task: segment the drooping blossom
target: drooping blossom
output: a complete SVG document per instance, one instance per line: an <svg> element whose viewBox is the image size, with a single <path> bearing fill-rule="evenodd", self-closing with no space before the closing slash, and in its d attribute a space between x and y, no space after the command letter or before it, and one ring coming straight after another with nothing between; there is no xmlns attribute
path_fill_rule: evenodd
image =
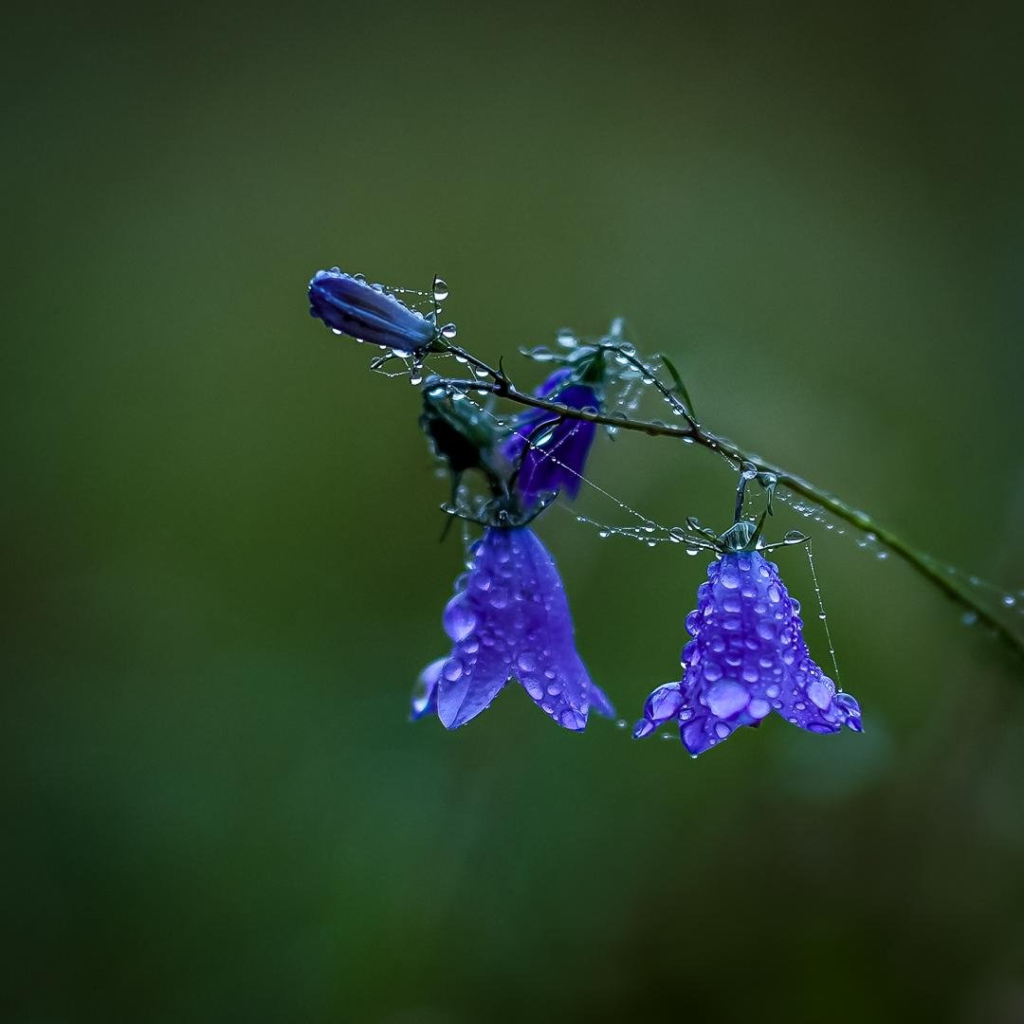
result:
<svg viewBox="0 0 1024 1024"><path fill-rule="evenodd" d="M642 738L670 720L678 720L683 745L695 756L726 739L740 726L757 726L772 712L803 729L819 733L837 733L844 725L859 733L862 729L859 703L849 694L837 691L834 683L812 659L803 635L799 602L790 597L774 564L755 551L728 551L708 567L708 581L698 588L698 607L686 619L686 626L693 639L683 650L681 660L684 671L682 680L660 686L647 698L642 719L635 724L634 737Z"/></svg>
<svg viewBox="0 0 1024 1024"><path fill-rule="evenodd" d="M417 354L429 349L437 336L437 329L433 320L408 307L380 286L367 283L362 277L352 276L336 268L317 272L309 283L310 314L336 331L367 342L388 347L401 354Z"/></svg>
<svg viewBox="0 0 1024 1024"><path fill-rule="evenodd" d="M596 431L595 423L555 416L545 410L530 408L516 417L512 434L503 445L503 455L514 465L520 465L516 488L528 503L545 493L561 492L571 499L577 496L586 462ZM555 371L536 391L534 395L574 408L600 408L600 401L594 388L587 383L573 383L573 370L567 367Z"/></svg>
<svg viewBox="0 0 1024 1024"><path fill-rule="evenodd" d="M457 582L455 594L444 612L444 628L454 644L448 657L433 662L423 672L411 707L414 720L435 711L446 728L453 729L465 724L488 707L507 682L517 679L534 702L559 725L574 732L585 728L590 709L610 717L615 711L605 694L592 681L575 648L573 626L562 582L552 557L529 527L489 528L471 550L472 562L468 573Z"/></svg>

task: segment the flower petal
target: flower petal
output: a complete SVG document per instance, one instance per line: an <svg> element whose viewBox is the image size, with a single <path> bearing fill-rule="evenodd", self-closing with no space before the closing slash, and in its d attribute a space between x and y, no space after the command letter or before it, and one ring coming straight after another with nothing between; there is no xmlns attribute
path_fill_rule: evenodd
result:
<svg viewBox="0 0 1024 1024"><path fill-rule="evenodd" d="M582 730L585 726L591 705L600 714L613 716L614 709L605 694L591 682L586 669L575 648L573 624L563 586L553 559L536 536L528 529L513 531L512 547L517 577L521 587L520 620L522 630L516 642L516 658L513 671L535 703L560 725L571 730Z"/></svg>
<svg viewBox="0 0 1024 1024"><path fill-rule="evenodd" d="M508 680L508 663L503 652L493 647L479 648L472 652L466 649L473 646L469 644L457 644L451 656L443 662L438 685L437 710L442 723L449 729L459 728L487 708Z"/></svg>
<svg viewBox="0 0 1024 1024"><path fill-rule="evenodd" d="M648 735L661 725L671 719L677 718L683 703L680 682L669 682L655 689L646 700L643 712L643 718L636 722L633 733L634 738L642 738Z"/></svg>
<svg viewBox="0 0 1024 1024"><path fill-rule="evenodd" d="M534 440L522 460L517 486L522 494L531 500L546 492L560 491L573 500L578 495L588 454L596 433L596 424L587 422L564 419L556 422L549 432L542 433L539 440Z"/></svg>
<svg viewBox="0 0 1024 1024"><path fill-rule="evenodd" d="M436 712L437 708L437 686L442 668L447 659L441 658L429 664L422 672L417 682L417 686L412 699L411 720L418 720L429 713Z"/></svg>
<svg viewBox="0 0 1024 1024"><path fill-rule="evenodd" d="M590 448L596 434L596 424L552 416L544 410L531 409L516 418L514 433L503 445L503 453L510 462L521 466L516 486L528 502L547 492L562 492L571 499L577 497ZM564 367L552 374L536 392L538 397L548 397L572 408L598 407L599 399L591 386L576 384L557 391L571 376L571 371Z"/></svg>

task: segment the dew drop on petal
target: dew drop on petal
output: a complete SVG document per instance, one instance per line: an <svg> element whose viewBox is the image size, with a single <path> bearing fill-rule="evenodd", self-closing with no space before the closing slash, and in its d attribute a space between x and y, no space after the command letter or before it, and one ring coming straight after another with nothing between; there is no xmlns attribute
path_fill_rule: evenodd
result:
<svg viewBox="0 0 1024 1024"><path fill-rule="evenodd" d="M447 632L457 642L467 637L473 630L476 625L476 615L466 606L464 598L460 596L453 599L447 606L444 613L444 624Z"/></svg>
<svg viewBox="0 0 1024 1024"><path fill-rule="evenodd" d="M754 698L748 705L747 710L751 717L758 719L764 718L771 710L768 702L759 698Z"/></svg>
<svg viewBox="0 0 1024 1024"><path fill-rule="evenodd" d="M831 701L831 693L826 683L821 679L815 679L807 686L807 694L809 698L819 709L824 710L828 708Z"/></svg>
<svg viewBox="0 0 1024 1024"><path fill-rule="evenodd" d="M716 663L710 660L705 662L703 669L703 676L710 682L715 682L721 678L723 674L721 667Z"/></svg>
<svg viewBox="0 0 1024 1024"><path fill-rule="evenodd" d="M724 718L729 717L745 708L749 701L749 695L746 689L736 681L726 680L715 685L707 694L707 702L712 713L718 717Z"/></svg>

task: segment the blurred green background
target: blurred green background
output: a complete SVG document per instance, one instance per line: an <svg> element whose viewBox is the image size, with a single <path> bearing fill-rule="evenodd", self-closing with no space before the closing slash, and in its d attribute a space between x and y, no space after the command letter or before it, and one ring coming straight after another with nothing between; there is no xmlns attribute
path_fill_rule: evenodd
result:
<svg viewBox="0 0 1024 1024"><path fill-rule="evenodd" d="M463 731L406 722L409 691L422 666L447 649L439 618L462 560L458 542L437 543L445 492L416 427L416 389L367 373L367 353L308 319L304 287L313 270L334 264L412 289L443 273L462 340L488 358L550 340L559 326L594 335L623 314L640 346L673 354L707 423L870 510L942 558L1011 587L1024 584L1021 246L1024 212L1019 30L1010 7L667 5L557 7L289 5L50 5L10 16L5 29L4 464L6 925L5 1018L14 1021L370 1021L439 1024L497 1020L1024 1021L1024 678L1023 669L908 569L819 529L816 561L846 687L863 703L866 733L821 739L774 721L693 762L677 742L637 744L602 719L580 737L559 731L514 687ZM653 686L674 677L704 560L606 539L553 509L538 526L565 576L583 658L630 721ZM595 448L590 471L600 485L661 521L726 523L734 480L722 461L664 440L624 436ZM779 559L794 595L813 601L806 563L798 550ZM579 510L621 523L615 506L591 491ZM826 656L817 620L808 616L811 647ZM525 385L542 369L514 362ZM785 513L774 529L806 525Z"/></svg>

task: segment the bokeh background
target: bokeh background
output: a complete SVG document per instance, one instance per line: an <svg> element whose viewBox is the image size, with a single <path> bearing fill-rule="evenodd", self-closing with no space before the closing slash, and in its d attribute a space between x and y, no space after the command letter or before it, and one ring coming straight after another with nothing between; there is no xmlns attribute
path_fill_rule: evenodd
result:
<svg viewBox="0 0 1024 1024"><path fill-rule="evenodd" d="M640 345L673 354L707 423L840 493L944 559L1015 590L1024 584L1021 246L1024 206L1019 27L1011 8L861 5L295 5L44 5L5 24L3 445L4 693L5 1018L14 1021L369 1021L440 1024L499 1020L1024 1021L1024 670L911 571L818 527L816 561L846 687L863 702L864 736L811 737L774 720L693 762L676 742L637 743L602 719L580 737L561 732L513 687L462 731L405 720L414 677L446 648L439 617L463 558L457 538L438 544L445 490L416 428L417 390L367 372L368 353L307 318L305 285L313 270L334 264L412 289L444 275L462 340L488 358L550 340L560 326L595 335L622 314ZM674 677L703 560L599 536L556 508L538 526L563 571L585 661L631 721L651 687ZM727 520L734 482L722 460L662 439L602 439L590 463L594 481L660 521ZM813 601L806 562L797 550L780 559L795 596ZM589 491L579 508L604 522L623 522L615 505ZM822 657L825 644L812 614L808 637ZM525 385L542 369L511 362ZM807 526L783 511L775 529Z"/></svg>

